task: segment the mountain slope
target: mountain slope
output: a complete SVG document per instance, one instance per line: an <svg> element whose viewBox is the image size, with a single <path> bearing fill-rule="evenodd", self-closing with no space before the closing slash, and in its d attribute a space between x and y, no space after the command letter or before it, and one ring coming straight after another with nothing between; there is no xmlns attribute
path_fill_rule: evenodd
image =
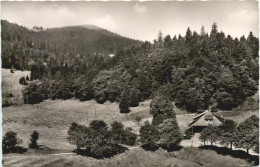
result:
<svg viewBox="0 0 260 167"><path fill-rule="evenodd" d="M62 64L66 63L71 64L76 61L75 58L78 58L80 62L85 62L89 64L96 63L92 60L97 57L103 59L109 59L109 54L114 53L119 49L126 49L131 47L141 45L140 41L129 39L95 26L88 25L82 26L73 26L57 28L53 28L42 31L35 32L16 24L9 23L8 21L3 20L1 21L2 29L2 44L3 52L2 50L3 68L9 68L13 67L19 69L30 69L31 64L42 63L46 63L52 59L56 59L58 63Z"/></svg>
<svg viewBox="0 0 260 167"><path fill-rule="evenodd" d="M200 34L193 32L188 28L185 36L174 37L172 38L168 35L163 38L160 32L158 39L152 44L148 42L142 43L123 38L115 34L102 29L88 29L84 27L75 26L51 29L39 32L28 32L22 28L20 31L23 32L22 38L15 37L10 41L7 35L7 43L14 47L12 40L17 39L16 42L20 45L25 43L30 52L26 56L37 58L39 60L33 60L30 66L31 70L31 79L41 79L37 84L28 86L25 91L25 95L29 97L29 102L36 103L48 98L55 99L69 99L74 97L83 101L93 99L100 103L107 101L121 101L122 94L127 94L130 107L133 106L139 102L159 95L168 96L171 100L175 101L176 106L193 112L202 111L210 107L228 110L239 105L257 92L258 88L259 69L258 64L258 49L259 40L250 32L247 38L243 36L239 39L230 36L218 31L216 24L213 24L212 29L209 36L203 29ZM117 50L115 56L108 58L108 54L114 51L113 49ZM16 53L13 48L8 56L12 58ZM39 52L38 56L33 56L35 53ZM16 64L17 61L10 61Z"/></svg>

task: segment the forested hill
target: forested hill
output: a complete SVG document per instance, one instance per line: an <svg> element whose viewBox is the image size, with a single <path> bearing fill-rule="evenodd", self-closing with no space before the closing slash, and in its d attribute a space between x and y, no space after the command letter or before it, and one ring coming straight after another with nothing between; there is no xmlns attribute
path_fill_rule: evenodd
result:
<svg viewBox="0 0 260 167"><path fill-rule="evenodd" d="M250 32L247 37L235 38L218 30L217 24L213 24L210 34L206 33L203 26L200 33L193 32L188 28L185 36L171 37L168 35L163 37L161 32L153 44L146 42L141 47L121 52L114 57L111 61L112 66L107 70L102 70L93 81L94 89L94 97L97 101L102 102L106 100L117 101L129 99L129 104L135 105L137 101L141 101L157 95L166 95L175 102L178 107L181 107L193 112L206 109L210 106L215 108L226 109L231 109L242 103L246 98L255 94L258 89L259 68L258 65L258 46L259 40Z"/></svg>
<svg viewBox="0 0 260 167"><path fill-rule="evenodd" d="M133 46L139 46L142 42L127 38L98 27L89 25L81 26L74 26L48 29L44 29L37 31L33 31L19 25L10 23L5 20L1 20L2 34L2 66L5 68L14 68L23 70L25 69L30 70L32 65L38 65L47 64L50 62L54 62L63 65L66 63L70 66L80 62L82 66L86 66L87 69L90 66L99 65L109 58L109 54L113 54L117 52L117 50L123 49L127 49Z"/></svg>
<svg viewBox="0 0 260 167"><path fill-rule="evenodd" d="M73 63L58 64L50 61L46 67L32 66L31 75L31 79L40 79L39 83L29 85L24 94L29 99L29 103L36 103L41 101L45 98L58 99L66 99L75 97L81 100L95 99L98 103L103 103L108 100L112 102L117 101L123 103L121 106L136 106L141 101L160 95L168 96L177 106L193 112L206 109L210 106L222 109L231 109L242 103L248 97L254 95L258 88L259 69L258 66L258 47L259 39L254 36L250 31L246 37L235 38L218 30L217 24L213 24L211 31L207 33L202 26L201 32L193 32L188 28L185 36L172 37L168 35L164 37L161 32L153 43L145 42L138 46L125 49L118 49L114 57L100 63L98 68L82 65L80 61ZM65 38L60 31L60 37ZM55 32L57 30L53 29L51 31ZM68 60L66 56L63 60ZM130 112L126 108L125 112ZM47 32L41 32L42 35Z"/></svg>

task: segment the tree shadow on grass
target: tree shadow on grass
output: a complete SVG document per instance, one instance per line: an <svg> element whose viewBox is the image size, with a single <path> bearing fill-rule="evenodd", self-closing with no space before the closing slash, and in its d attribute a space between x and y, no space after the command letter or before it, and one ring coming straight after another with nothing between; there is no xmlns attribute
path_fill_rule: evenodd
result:
<svg viewBox="0 0 260 167"><path fill-rule="evenodd" d="M7 150L5 150L4 149L3 154L14 153L22 154L26 152L27 152L27 148L21 147L22 146L17 146L12 148L11 148Z"/></svg>
<svg viewBox="0 0 260 167"><path fill-rule="evenodd" d="M176 146L177 145L173 145L169 147L168 147L164 145L147 144L145 144L140 147L147 151L153 151L151 152L157 151L160 147L168 152L178 151L182 149L183 147L178 145Z"/></svg>
<svg viewBox="0 0 260 167"><path fill-rule="evenodd" d="M245 151L241 150L230 150L229 148L225 147L209 146L200 146L199 148L201 149L212 150L216 151L218 154L225 155L229 155L235 158L245 159L246 160L250 163L255 165L259 165L259 156L255 155L251 155L246 153Z"/></svg>
<svg viewBox="0 0 260 167"><path fill-rule="evenodd" d="M161 147L169 152L178 151L182 149L183 147L178 145L176 146L176 145L169 147L167 147L163 146Z"/></svg>
<svg viewBox="0 0 260 167"><path fill-rule="evenodd" d="M54 154L65 153L69 153L72 151L69 149L59 149L51 148L45 145L39 145L38 147L34 148L29 148L27 152L30 154Z"/></svg>
<svg viewBox="0 0 260 167"><path fill-rule="evenodd" d="M91 152L90 150L86 149L77 149L72 152L76 152L74 153L84 156L90 157L98 159L109 158L113 157L113 156L124 152L129 149L128 148L120 145L118 145L116 149L110 150L112 149L104 150L103 149L102 153L100 152L96 153L98 152Z"/></svg>
<svg viewBox="0 0 260 167"><path fill-rule="evenodd" d="M142 148L147 151L152 151L153 152L159 149L159 146L153 143L148 143L150 144L145 144L141 145L141 149Z"/></svg>

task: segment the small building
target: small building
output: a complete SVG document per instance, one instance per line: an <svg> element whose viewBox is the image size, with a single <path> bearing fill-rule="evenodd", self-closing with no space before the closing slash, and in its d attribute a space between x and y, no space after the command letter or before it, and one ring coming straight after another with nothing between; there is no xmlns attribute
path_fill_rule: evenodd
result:
<svg viewBox="0 0 260 167"><path fill-rule="evenodd" d="M213 113L209 110L207 110L202 113L193 118L193 119L188 125L189 128L193 128L191 129L193 133L198 133L202 131L203 129L209 125L218 126L222 125L225 120L225 119L215 113Z"/></svg>

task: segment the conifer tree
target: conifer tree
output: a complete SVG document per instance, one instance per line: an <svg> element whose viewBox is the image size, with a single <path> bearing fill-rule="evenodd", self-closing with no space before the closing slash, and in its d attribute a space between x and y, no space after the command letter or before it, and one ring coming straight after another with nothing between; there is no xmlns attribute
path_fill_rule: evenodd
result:
<svg viewBox="0 0 260 167"><path fill-rule="evenodd" d="M161 123L166 119L172 118L176 118L175 112L174 112L172 103L171 102L168 98L162 95L158 95L152 100L150 106L151 108L150 113L153 114L153 119L152 124L157 126Z"/></svg>
<svg viewBox="0 0 260 167"><path fill-rule="evenodd" d="M218 30L217 23L214 22L212 26L211 32L210 33L210 37L214 37L212 38L216 37L216 36L218 32Z"/></svg>
<svg viewBox="0 0 260 167"><path fill-rule="evenodd" d="M157 39L158 43L158 47L160 48L163 47L163 35L161 31L159 31L158 36L158 41Z"/></svg>
<svg viewBox="0 0 260 167"><path fill-rule="evenodd" d="M147 120L142 127L140 129L140 141L142 144L142 148L144 148L146 150L150 150L154 151L154 150L158 149L158 145L157 143L159 139L158 130L154 125L151 125Z"/></svg>
<svg viewBox="0 0 260 167"><path fill-rule="evenodd" d="M180 144L182 138L179 129L177 122L178 121L174 118L170 118L172 119L167 119L162 122L158 127L159 137L160 138L159 142L162 147L163 148L170 151L175 149L179 146L179 142Z"/></svg>
<svg viewBox="0 0 260 167"><path fill-rule="evenodd" d="M124 91L119 104L120 112L123 113L129 113L130 111L129 106L128 91Z"/></svg>
<svg viewBox="0 0 260 167"><path fill-rule="evenodd" d="M140 91L136 89L131 89L129 97L129 106L134 107L135 107L139 105Z"/></svg>
<svg viewBox="0 0 260 167"><path fill-rule="evenodd" d="M206 36L205 27L203 26L202 25L200 34L203 38L204 37Z"/></svg>
<svg viewBox="0 0 260 167"><path fill-rule="evenodd" d="M187 42L190 42L192 38L192 33L189 27L188 28L186 32L186 36L185 37Z"/></svg>
<svg viewBox="0 0 260 167"><path fill-rule="evenodd" d="M38 144L37 141L39 138L39 133L36 131L34 131L31 135L31 140L30 138L31 143L29 144L29 148L38 148Z"/></svg>

